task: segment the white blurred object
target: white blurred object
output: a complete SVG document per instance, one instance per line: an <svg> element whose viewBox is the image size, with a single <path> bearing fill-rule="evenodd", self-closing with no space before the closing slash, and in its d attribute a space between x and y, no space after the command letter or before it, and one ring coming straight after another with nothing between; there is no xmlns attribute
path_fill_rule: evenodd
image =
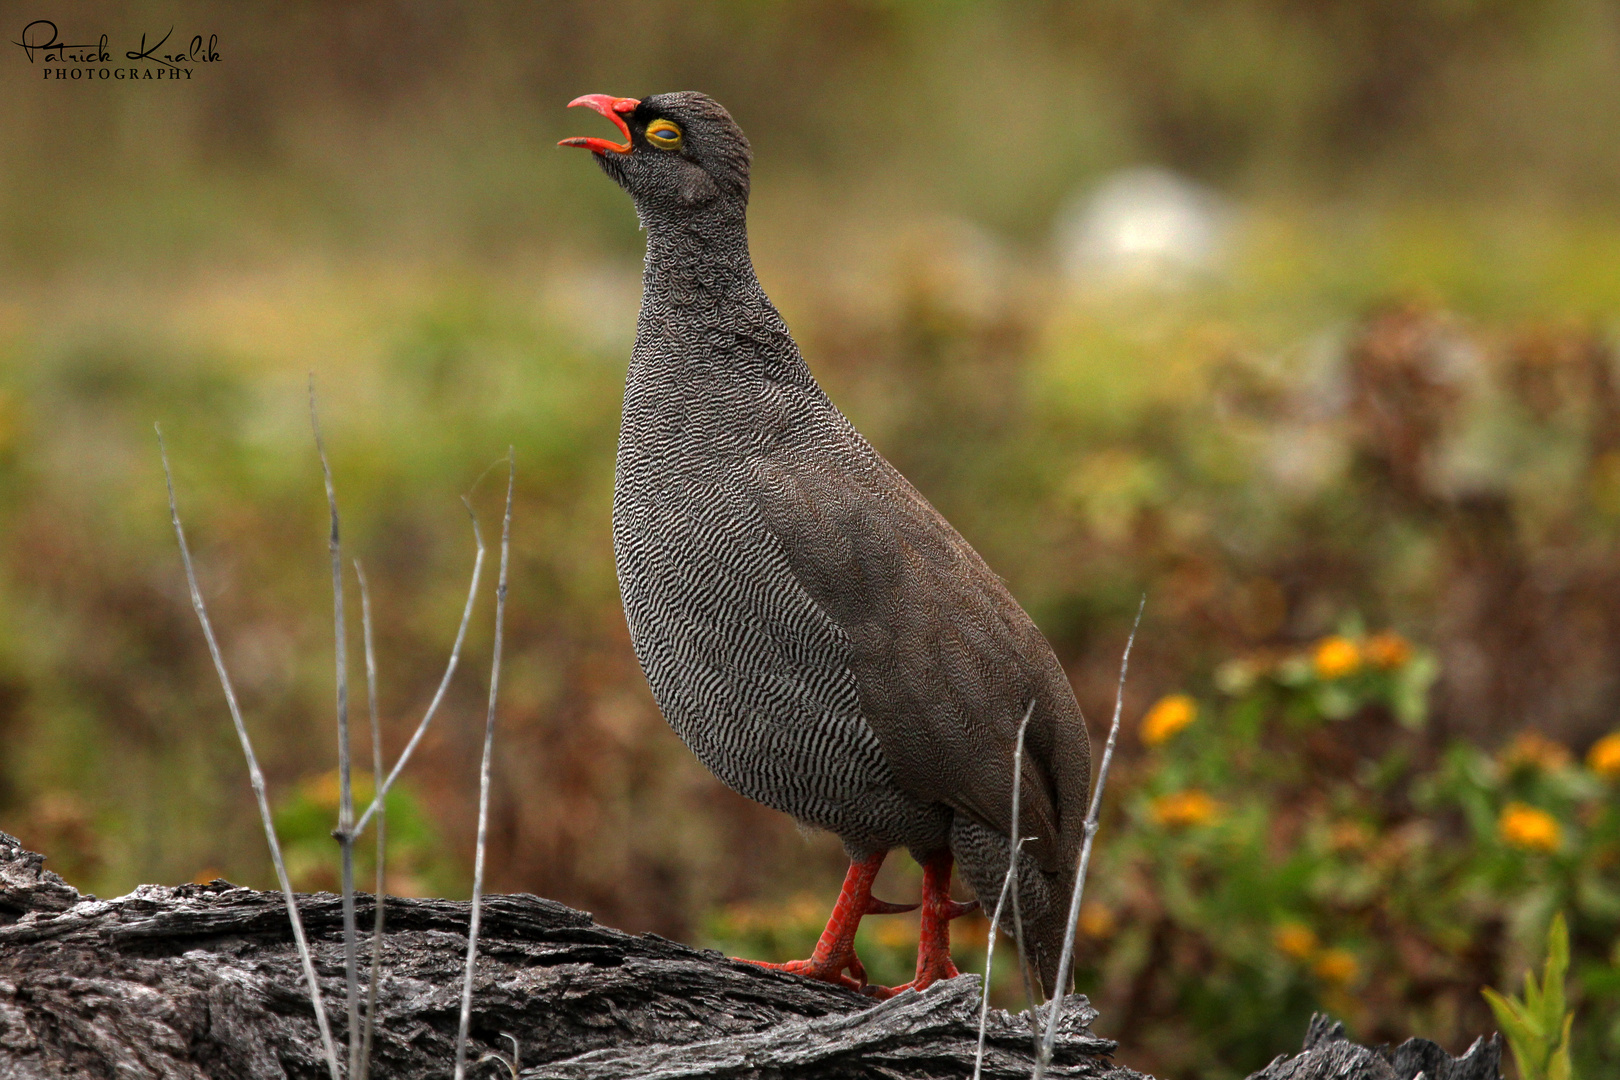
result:
<svg viewBox="0 0 1620 1080"><path fill-rule="evenodd" d="M1233 213L1224 199L1204 186L1157 167L1136 167L1109 174L1093 189L1073 196L1059 215L1054 233L1058 252L1067 276L1077 285L1095 287L1177 287L1218 268L1229 247Z"/></svg>

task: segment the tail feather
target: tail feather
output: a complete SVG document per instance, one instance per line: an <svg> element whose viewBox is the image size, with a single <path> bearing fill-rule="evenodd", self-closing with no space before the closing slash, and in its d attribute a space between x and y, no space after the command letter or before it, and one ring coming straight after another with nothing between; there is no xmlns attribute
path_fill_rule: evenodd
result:
<svg viewBox="0 0 1620 1080"><path fill-rule="evenodd" d="M1059 866L1054 873L1045 871L1027 856L1020 859L1016 893L1023 926L1022 961L1047 999L1055 995L1060 957L1067 930L1067 916L1074 866ZM977 896L987 917L993 916L1005 880L1011 856L1011 845L1005 836L959 813L951 827L950 844L960 875ZM1011 935L1014 925L1011 896L1001 915L1000 928Z"/></svg>

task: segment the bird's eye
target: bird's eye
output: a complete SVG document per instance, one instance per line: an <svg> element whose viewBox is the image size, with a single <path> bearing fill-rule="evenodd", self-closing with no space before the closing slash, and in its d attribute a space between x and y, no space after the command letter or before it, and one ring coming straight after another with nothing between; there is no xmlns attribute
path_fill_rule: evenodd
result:
<svg viewBox="0 0 1620 1080"><path fill-rule="evenodd" d="M680 127L668 119L658 119L649 124L645 132L650 143L662 149L677 149L682 143L682 133Z"/></svg>

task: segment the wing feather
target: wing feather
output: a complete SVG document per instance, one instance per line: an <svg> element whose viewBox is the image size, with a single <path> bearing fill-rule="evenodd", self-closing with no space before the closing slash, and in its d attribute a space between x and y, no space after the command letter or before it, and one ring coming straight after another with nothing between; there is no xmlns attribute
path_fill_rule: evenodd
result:
<svg viewBox="0 0 1620 1080"><path fill-rule="evenodd" d="M756 502L802 586L849 639L861 706L903 791L925 801L943 803L1007 835L1010 831L1012 757L1019 723L1032 698L1036 702L1027 739L1020 830L1033 837L1028 850L1049 871L1072 864L1078 847L1089 780L1089 747L1082 718L1066 677L1047 642L998 577L919 492L862 440L860 456L795 447L794 453L759 458L755 475Z"/></svg>

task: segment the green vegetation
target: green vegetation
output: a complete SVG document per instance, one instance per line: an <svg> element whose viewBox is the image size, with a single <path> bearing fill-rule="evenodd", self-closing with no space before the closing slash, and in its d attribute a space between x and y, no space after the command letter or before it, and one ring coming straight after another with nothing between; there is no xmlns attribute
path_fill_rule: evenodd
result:
<svg viewBox="0 0 1620 1080"><path fill-rule="evenodd" d="M1542 980L1539 987L1532 972L1526 971L1523 998L1508 998L1488 987L1483 992L1505 1035L1522 1080L1573 1080L1570 1047L1574 1013L1566 1010L1565 981L1570 959L1567 927L1561 913L1554 918L1548 933L1548 954Z"/></svg>
<svg viewBox="0 0 1620 1080"><path fill-rule="evenodd" d="M1186 698L1169 697L1150 710L1140 731L1147 751L1137 762L1095 892L1110 933L1095 946L1091 976L1109 998L1141 1002L1186 1064L1210 1058L1237 1062L1263 1055L1280 1016L1301 1023L1316 1008L1332 1012L1372 1042L1399 1039L1403 1031L1485 1031L1491 1025L1472 997L1491 972L1515 967L1557 911L1570 911L1579 955L1605 966L1620 929L1620 762L1601 749L1579 764L1562 745L1527 730L1495 756L1457 740L1435 757L1416 713L1402 710L1413 682L1427 682L1426 655L1386 634L1329 636L1304 653L1254 657L1226 666L1219 698L1194 708ZM1576 1056L1592 1075L1604 1075L1620 1062L1620 997L1596 979L1581 986L1584 1024L1576 1034Z"/></svg>
<svg viewBox="0 0 1620 1080"><path fill-rule="evenodd" d="M390 788L386 802L387 836L386 893L401 896L440 896L467 891L461 867L449 859L442 839L407 783L400 781ZM333 856L332 832L339 801L339 776L335 770L306 779L283 802L273 817L290 879L296 891L340 891L339 864ZM370 893L375 883L375 842L355 846L355 879L357 888ZM375 794L370 773L355 772L352 777L353 798L362 811Z"/></svg>

